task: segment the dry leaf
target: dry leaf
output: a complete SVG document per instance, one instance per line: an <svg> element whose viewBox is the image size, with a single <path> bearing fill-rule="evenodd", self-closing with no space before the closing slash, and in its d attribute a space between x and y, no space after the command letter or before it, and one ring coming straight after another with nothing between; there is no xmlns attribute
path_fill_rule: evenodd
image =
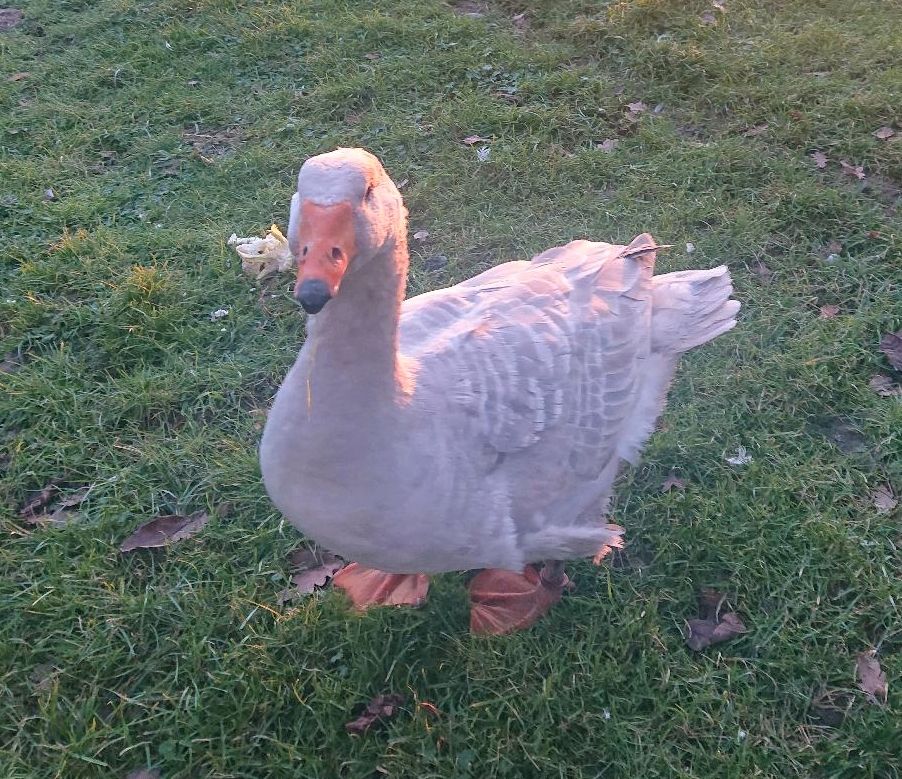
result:
<svg viewBox="0 0 902 779"><path fill-rule="evenodd" d="M378 52L369 52L364 55L365 58L371 61L376 61L381 58L381 54Z"/></svg>
<svg viewBox="0 0 902 779"><path fill-rule="evenodd" d="M430 233L425 230L419 230L412 235L415 240L422 241L429 237Z"/></svg>
<svg viewBox="0 0 902 779"><path fill-rule="evenodd" d="M511 20L515 28L520 32L528 31L530 24L525 12L513 16Z"/></svg>
<svg viewBox="0 0 902 779"><path fill-rule="evenodd" d="M23 19L23 12L16 8L0 8L0 31L11 29L19 25Z"/></svg>
<svg viewBox="0 0 902 779"><path fill-rule="evenodd" d="M616 148L620 141L616 139L606 139L599 144L596 144L596 149L600 150L606 153L610 153Z"/></svg>
<svg viewBox="0 0 902 779"><path fill-rule="evenodd" d="M742 133L743 137L756 137L764 133L768 129L769 125L767 123L755 126L748 129Z"/></svg>
<svg viewBox="0 0 902 779"><path fill-rule="evenodd" d="M725 4L724 0L712 0L712 5L719 10L724 11L725 9Z"/></svg>
<svg viewBox="0 0 902 779"><path fill-rule="evenodd" d="M715 15L711 12L704 12L700 18L701 22L706 25L715 25L717 21Z"/></svg>
<svg viewBox="0 0 902 779"><path fill-rule="evenodd" d="M10 351L3 356L2 361L0 361L0 373L10 374L16 372L22 367L17 354L15 351Z"/></svg>
<svg viewBox="0 0 902 779"><path fill-rule="evenodd" d="M752 269L756 276L758 277L762 284L770 284L773 280L775 273L765 263L758 259Z"/></svg>
<svg viewBox="0 0 902 779"><path fill-rule="evenodd" d="M882 374L876 374L869 380L869 387L877 394L883 397L902 397L902 386L893 381L890 377Z"/></svg>
<svg viewBox="0 0 902 779"><path fill-rule="evenodd" d="M749 464L753 459L744 446L739 446L737 449L735 454L731 456L725 457L727 463L734 466L743 466Z"/></svg>
<svg viewBox="0 0 902 779"><path fill-rule="evenodd" d="M895 131L891 128L887 126L883 126L877 130L872 133L875 138L882 140L887 140L895 135Z"/></svg>
<svg viewBox="0 0 902 779"><path fill-rule="evenodd" d="M818 169L822 169L826 167L828 161L828 157L824 153L819 151L815 151L809 156L814 160L815 164Z"/></svg>
<svg viewBox="0 0 902 779"><path fill-rule="evenodd" d="M892 333L887 333L881 339L879 346L880 350L884 353L892 367L898 370L902 370L902 330Z"/></svg>
<svg viewBox="0 0 902 779"><path fill-rule="evenodd" d="M825 247L825 251L829 254L840 254L843 249L843 245L840 241L833 240L828 243Z"/></svg>
<svg viewBox="0 0 902 779"><path fill-rule="evenodd" d="M345 730L351 735L362 735L369 731L377 722L393 717L405 702L405 696L398 694L378 695L368 703L364 712L354 720L346 723Z"/></svg>
<svg viewBox="0 0 902 779"><path fill-rule="evenodd" d="M461 141L463 144L471 146L477 143L486 143L490 140L476 135L472 135L465 138Z"/></svg>
<svg viewBox="0 0 902 779"><path fill-rule="evenodd" d="M204 511L197 511L188 516L178 515L169 515L156 517L138 527L120 546L120 552L128 552L138 549L163 547L178 541L189 538L197 534L209 522L209 515Z"/></svg>
<svg viewBox="0 0 902 779"><path fill-rule="evenodd" d="M30 72L17 72L10 75L7 80L11 82L15 82L20 81L26 79L30 76Z"/></svg>
<svg viewBox="0 0 902 779"><path fill-rule="evenodd" d="M840 310L840 306L832 304L828 304L820 307L820 318L825 319L831 319L836 317Z"/></svg>
<svg viewBox="0 0 902 779"><path fill-rule="evenodd" d="M871 498L874 506L879 513L887 513L893 510L898 504L898 500L894 495L891 487L887 483L877 487L875 491L871 493Z"/></svg>
<svg viewBox="0 0 902 779"><path fill-rule="evenodd" d="M695 619L687 620L687 625L690 633L684 639L691 650L699 651L709 646L729 640L749 631L735 613L729 612L721 615L719 620L711 619Z"/></svg>
<svg viewBox="0 0 902 779"><path fill-rule="evenodd" d="M424 264L424 269L429 272L434 272L442 269L447 266L448 262L447 256L440 254L429 257Z"/></svg>
<svg viewBox="0 0 902 779"><path fill-rule="evenodd" d="M434 717L439 718L441 715L440 711L436 705L428 701L417 701L417 708L424 711L428 714Z"/></svg>
<svg viewBox="0 0 902 779"><path fill-rule="evenodd" d="M666 480L661 484L661 492L668 492L673 489L684 490L686 485L685 480L676 476L673 470L671 471Z"/></svg>
<svg viewBox="0 0 902 779"><path fill-rule="evenodd" d="M160 779L161 773L159 769L154 768L150 769L144 768L140 768L131 771L127 774L126 779Z"/></svg>
<svg viewBox="0 0 902 779"><path fill-rule="evenodd" d="M862 165L853 165L843 159L840 163L842 171L847 175L861 180L865 178L865 174Z"/></svg>
<svg viewBox="0 0 902 779"><path fill-rule="evenodd" d="M58 484L58 480L52 480L33 497L22 506L19 511L19 516L29 520L47 507L59 490Z"/></svg>
<svg viewBox="0 0 902 779"><path fill-rule="evenodd" d="M629 113L635 116L647 110L647 106L644 102L640 101L628 103L627 102L626 107L628 109Z"/></svg>
<svg viewBox="0 0 902 779"><path fill-rule="evenodd" d="M316 588L325 586L338 570L344 567L344 561L337 556L319 549L313 550L303 546L289 553L288 559L293 571L291 578L292 586L280 592L277 596L277 603L281 605L304 595L312 593Z"/></svg>
<svg viewBox="0 0 902 779"><path fill-rule="evenodd" d="M858 654L856 662L856 673L858 680L858 687L877 703L885 703L887 699L888 689L886 676L880 666L875 650L871 649Z"/></svg>

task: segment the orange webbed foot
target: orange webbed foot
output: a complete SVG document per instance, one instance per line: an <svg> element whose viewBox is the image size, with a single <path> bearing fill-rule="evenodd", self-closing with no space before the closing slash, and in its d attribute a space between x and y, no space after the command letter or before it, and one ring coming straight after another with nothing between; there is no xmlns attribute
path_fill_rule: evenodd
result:
<svg viewBox="0 0 902 779"><path fill-rule="evenodd" d="M565 574L555 583L545 580L534 566L527 566L522 574L503 569L489 569L481 571L470 583L471 614L470 627L472 633L498 635L512 632L530 627L549 611L552 606L560 600L564 589L569 588L569 581Z"/></svg>
<svg viewBox="0 0 902 779"><path fill-rule="evenodd" d="M398 606L402 605L419 606L426 600L430 579L424 574L392 574L364 567L357 563L350 563L333 577L333 585L346 593L356 609L361 611L373 606Z"/></svg>

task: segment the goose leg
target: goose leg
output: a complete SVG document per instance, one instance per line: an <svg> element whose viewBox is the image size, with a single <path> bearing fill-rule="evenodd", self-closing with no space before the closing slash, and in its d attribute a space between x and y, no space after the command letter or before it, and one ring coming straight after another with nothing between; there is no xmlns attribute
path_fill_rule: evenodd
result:
<svg viewBox="0 0 902 779"><path fill-rule="evenodd" d="M426 600L430 579L424 574L392 574L364 567L357 563L350 563L333 577L333 585L346 593L357 610L364 610L372 606L404 605L419 606Z"/></svg>
<svg viewBox="0 0 902 779"><path fill-rule="evenodd" d="M569 578L565 575L563 561L546 561L540 572L532 565L526 567L522 574L502 569L487 569L480 572L470 583L471 615L470 628L474 634L503 634L527 628L544 616L561 597L564 589L569 586Z"/></svg>

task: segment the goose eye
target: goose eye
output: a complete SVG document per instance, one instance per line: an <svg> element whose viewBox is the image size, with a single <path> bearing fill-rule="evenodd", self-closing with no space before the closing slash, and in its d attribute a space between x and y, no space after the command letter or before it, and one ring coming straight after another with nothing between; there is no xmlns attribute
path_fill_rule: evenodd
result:
<svg viewBox="0 0 902 779"><path fill-rule="evenodd" d="M342 255L341 249L338 247L332 247L331 254L332 258L336 261L340 259Z"/></svg>

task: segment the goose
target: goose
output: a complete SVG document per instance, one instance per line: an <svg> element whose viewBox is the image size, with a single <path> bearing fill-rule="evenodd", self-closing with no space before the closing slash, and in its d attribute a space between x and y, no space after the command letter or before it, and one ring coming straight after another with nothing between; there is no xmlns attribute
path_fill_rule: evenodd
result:
<svg viewBox="0 0 902 779"><path fill-rule="evenodd" d="M407 213L398 190L376 157L363 149L343 148L309 158L301 167L290 208L287 242L298 266L293 296L307 314L307 339L275 396L258 452L264 485L276 508L307 537L352 562L332 580L358 610L381 605L420 605L427 597L430 573L480 570L469 582L470 630L483 634L503 634L529 627L549 611L569 586L564 561L591 557L597 562L623 543L623 529L605 519L614 480L623 462L635 463L662 410L680 355L734 328L739 307L726 266L653 275L658 244L646 232L625 245L578 240L550 249L529 260L503 263L453 286L404 299L408 266Z"/></svg>

